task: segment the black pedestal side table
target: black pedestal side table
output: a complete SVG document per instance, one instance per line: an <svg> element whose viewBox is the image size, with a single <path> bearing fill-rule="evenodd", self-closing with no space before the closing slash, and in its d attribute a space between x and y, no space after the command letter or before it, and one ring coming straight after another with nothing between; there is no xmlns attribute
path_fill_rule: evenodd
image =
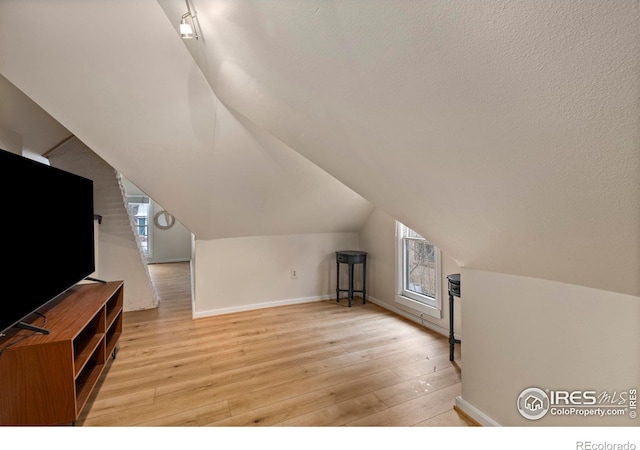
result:
<svg viewBox="0 0 640 450"><path fill-rule="evenodd" d="M336 251L337 276L336 293L337 303L340 299L340 292L348 292L348 306L351 307L354 293L362 293L364 305L366 302L366 260L367 252L346 250L346 251ZM354 264L363 264L362 289L360 290L354 290L354 284L353 280L354 272ZM340 263L348 264L348 289L340 289Z"/></svg>
<svg viewBox="0 0 640 450"><path fill-rule="evenodd" d="M454 361L454 348L456 343L461 343L460 339L455 339L454 334L454 296L460 297L460 286L460 273L456 274L447 275L448 283L449 305L449 335L450 357L450 361Z"/></svg>

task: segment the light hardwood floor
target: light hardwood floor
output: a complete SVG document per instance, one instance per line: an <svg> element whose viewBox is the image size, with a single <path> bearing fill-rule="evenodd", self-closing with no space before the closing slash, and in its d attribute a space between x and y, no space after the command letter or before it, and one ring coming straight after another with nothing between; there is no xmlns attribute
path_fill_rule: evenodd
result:
<svg viewBox="0 0 640 450"><path fill-rule="evenodd" d="M95 426L465 426L472 425L453 410L454 400L460 393L460 352L453 363L448 360L448 340L373 304L355 301L351 308L334 300L264 309L193 320L191 316L191 295L188 263L150 265L150 271L160 297L160 307L154 310L126 312L119 352L103 375L98 386L76 425Z"/></svg>

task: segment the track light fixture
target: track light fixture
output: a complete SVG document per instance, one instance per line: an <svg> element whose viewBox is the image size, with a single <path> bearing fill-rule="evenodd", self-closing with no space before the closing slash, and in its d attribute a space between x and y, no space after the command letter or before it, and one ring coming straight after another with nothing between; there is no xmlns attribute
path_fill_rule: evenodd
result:
<svg viewBox="0 0 640 450"><path fill-rule="evenodd" d="M180 34L183 39L189 39L193 38L198 39L198 36L195 25L194 16L189 5L188 0L185 1L187 8L187 12L182 15L180 23ZM189 18L189 21L186 19Z"/></svg>

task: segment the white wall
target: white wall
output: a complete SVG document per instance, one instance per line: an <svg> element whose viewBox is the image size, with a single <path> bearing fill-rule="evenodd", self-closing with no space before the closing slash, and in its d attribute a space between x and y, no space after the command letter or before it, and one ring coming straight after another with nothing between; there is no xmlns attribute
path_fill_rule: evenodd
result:
<svg viewBox="0 0 640 450"><path fill-rule="evenodd" d="M0 149L8 151L15 154L22 155L22 136L10 130L0 127Z"/></svg>
<svg viewBox="0 0 640 450"><path fill-rule="evenodd" d="M516 408L516 401L522 390L529 387L572 390L621 391L640 387L640 298L563 283L463 268L461 275L464 299L462 314L465 336L462 354L464 365L462 376L462 399L502 425L579 426L601 425L620 426L640 426L640 419L632 420L628 417L612 418L566 416L562 417L547 415L536 422L522 418Z"/></svg>
<svg viewBox="0 0 640 450"><path fill-rule="evenodd" d="M41 155L49 151L65 139L69 137L71 133L19 89L0 74L0 99L2 99L2 107L0 107L0 140L2 140L2 128L10 130L20 136L21 142L19 148L26 157L48 163Z"/></svg>
<svg viewBox="0 0 640 450"><path fill-rule="evenodd" d="M192 239L191 232L180 222L177 219L172 227L168 229L161 229L155 226L154 218L157 213L165 209L154 201L150 201L151 209L150 218L150 241L152 253L146 260L150 263L162 263L188 261L191 259L192 245Z"/></svg>
<svg viewBox="0 0 640 450"><path fill-rule="evenodd" d="M187 261L191 260L192 246L192 239L191 232L180 222L176 219L174 226L167 230L162 230L155 226L154 218L156 213L166 209L149 197L147 193L142 190L124 176L121 176L121 182L127 196L141 196L149 198L149 243L151 251L151 256L146 258L148 263L161 263Z"/></svg>
<svg viewBox="0 0 640 450"><path fill-rule="evenodd" d="M335 251L358 249L358 234L354 232L272 236L260 236L211 240L195 242L195 290L194 317L199 317L283 304L335 298L336 266ZM297 279L291 279L291 271L295 268L298 274Z"/></svg>
<svg viewBox="0 0 640 450"><path fill-rule="evenodd" d="M368 252L367 267L368 275L367 281L368 293L374 298L370 299L382 306L395 311L399 310L416 318L416 311L395 302L396 288L396 220L381 210L376 208L372 212L359 234L359 238L361 249ZM446 276L455 273L460 273L460 268L452 259L443 253L442 258L442 319L424 315L421 320L433 324L431 328L448 335L449 323L448 294L446 290L448 286ZM456 337L462 338L461 309L465 307L460 298L454 297L454 328Z"/></svg>

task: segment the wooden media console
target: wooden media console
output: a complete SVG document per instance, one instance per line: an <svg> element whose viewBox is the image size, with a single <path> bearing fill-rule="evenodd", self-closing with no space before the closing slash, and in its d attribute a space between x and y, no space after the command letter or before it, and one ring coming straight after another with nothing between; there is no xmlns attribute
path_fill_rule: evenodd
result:
<svg viewBox="0 0 640 450"><path fill-rule="evenodd" d="M49 330L49 334L36 334L23 330L13 336L0 339L0 414L0 425L52 425L73 424L78 418L106 365L109 357L115 358L123 321L123 280L103 283L77 284L53 302L44 313L46 324L42 325L42 318L34 320L32 324Z"/></svg>

